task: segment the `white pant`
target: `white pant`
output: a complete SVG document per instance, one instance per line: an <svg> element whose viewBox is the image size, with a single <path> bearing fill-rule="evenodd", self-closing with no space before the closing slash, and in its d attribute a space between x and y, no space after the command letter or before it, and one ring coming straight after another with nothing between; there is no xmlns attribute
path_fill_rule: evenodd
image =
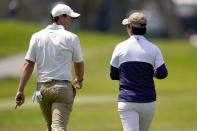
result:
<svg viewBox="0 0 197 131"><path fill-rule="evenodd" d="M119 102L118 105L118 109L122 123L124 130L125 131L149 131L150 125L153 119L155 112L155 110L156 102L146 103L139 103L123 102Z"/></svg>

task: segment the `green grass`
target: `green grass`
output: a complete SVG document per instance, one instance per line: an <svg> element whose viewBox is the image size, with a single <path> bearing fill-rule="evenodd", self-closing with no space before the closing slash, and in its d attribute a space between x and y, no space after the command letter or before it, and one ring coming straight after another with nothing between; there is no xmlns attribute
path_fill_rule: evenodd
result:
<svg viewBox="0 0 197 131"><path fill-rule="evenodd" d="M120 42L126 39L128 37L122 35L101 33L97 32L77 32L82 45L85 65L84 89L77 91L77 101L82 96L88 99L83 101L89 101L95 97L99 99L99 100L91 103L80 101L74 105L69 124L68 131L121 131L122 129L117 109L118 81L111 81L109 77L109 64L114 47ZM197 106L196 102L197 96L197 84L196 80L197 72L197 62L196 58L197 54L197 48L192 47L186 40L150 40L154 43L159 46L163 54L169 73L168 78L163 80L155 80L155 83L158 96L156 112L153 122L151 126L151 131L197 131ZM1 88L0 99L0 131L24 131L45 130L45 125L44 120L38 107L33 105L28 107L28 103L24 104L24 106L16 110L18 111L13 110L14 104L14 99L18 84L20 78L6 78L0 81ZM15 22L0 22L0 29L1 27L0 38L1 45L0 52L0 58L18 53L25 53L28 47L29 41L31 34L43 27L38 25ZM35 74L30 80L25 90L26 98L29 99L35 89L36 84L35 83L36 79ZM103 95L110 95L114 96L113 99L103 97ZM105 99L100 102L99 101L101 98Z"/></svg>
<svg viewBox="0 0 197 131"><path fill-rule="evenodd" d="M34 32L39 30L41 27L41 26L34 24L29 24L21 22L15 21L0 21L0 25L1 29L0 34L0 40L1 44L0 53L0 58L8 55L12 55L16 53L20 53L25 51L27 50L29 45L29 41L31 36Z"/></svg>

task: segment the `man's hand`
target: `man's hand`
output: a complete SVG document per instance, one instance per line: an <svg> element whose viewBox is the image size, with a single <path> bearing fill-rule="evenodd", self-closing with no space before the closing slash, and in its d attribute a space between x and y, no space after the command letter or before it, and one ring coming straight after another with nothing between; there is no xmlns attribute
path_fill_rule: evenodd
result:
<svg viewBox="0 0 197 131"><path fill-rule="evenodd" d="M25 97L23 92L17 92L15 99L16 103L15 109L18 107L16 106L21 106L25 101Z"/></svg>
<svg viewBox="0 0 197 131"><path fill-rule="evenodd" d="M75 88L77 89L81 89L83 85L82 81L80 81L76 79L74 80Z"/></svg>

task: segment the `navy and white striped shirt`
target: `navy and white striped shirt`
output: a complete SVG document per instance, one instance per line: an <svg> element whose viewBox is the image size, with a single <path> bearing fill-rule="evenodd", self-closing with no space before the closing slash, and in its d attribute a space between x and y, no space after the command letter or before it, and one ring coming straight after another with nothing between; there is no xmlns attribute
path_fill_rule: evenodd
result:
<svg viewBox="0 0 197 131"><path fill-rule="evenodd" d="M111 64L110 76L112 80L119 80L119 101L128 102L145 103L152 102L156 100L156 94L154 82L153 77L160 79L166 78L168 73L164 63L163 57L159 48L155 45L148 41L144 36L138 35L132 35L129 39L118 44L114 50L110 64Z"/></svg>

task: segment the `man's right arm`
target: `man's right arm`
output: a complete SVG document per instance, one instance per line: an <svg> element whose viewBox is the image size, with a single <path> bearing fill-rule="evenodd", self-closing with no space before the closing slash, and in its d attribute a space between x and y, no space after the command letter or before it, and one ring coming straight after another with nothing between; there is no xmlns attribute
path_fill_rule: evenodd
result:
<svg viewBox="0 0 197 131"><path fill-rule="evenodd" d="M17 107L18 106L22 105L24 103L25 99L24 93L24 89L28 81L31 76L32 73L34 69L35 62L28 60L26 60L24 64L22 74L21 76L19 85L17 93L15 99Z"/></svg>

